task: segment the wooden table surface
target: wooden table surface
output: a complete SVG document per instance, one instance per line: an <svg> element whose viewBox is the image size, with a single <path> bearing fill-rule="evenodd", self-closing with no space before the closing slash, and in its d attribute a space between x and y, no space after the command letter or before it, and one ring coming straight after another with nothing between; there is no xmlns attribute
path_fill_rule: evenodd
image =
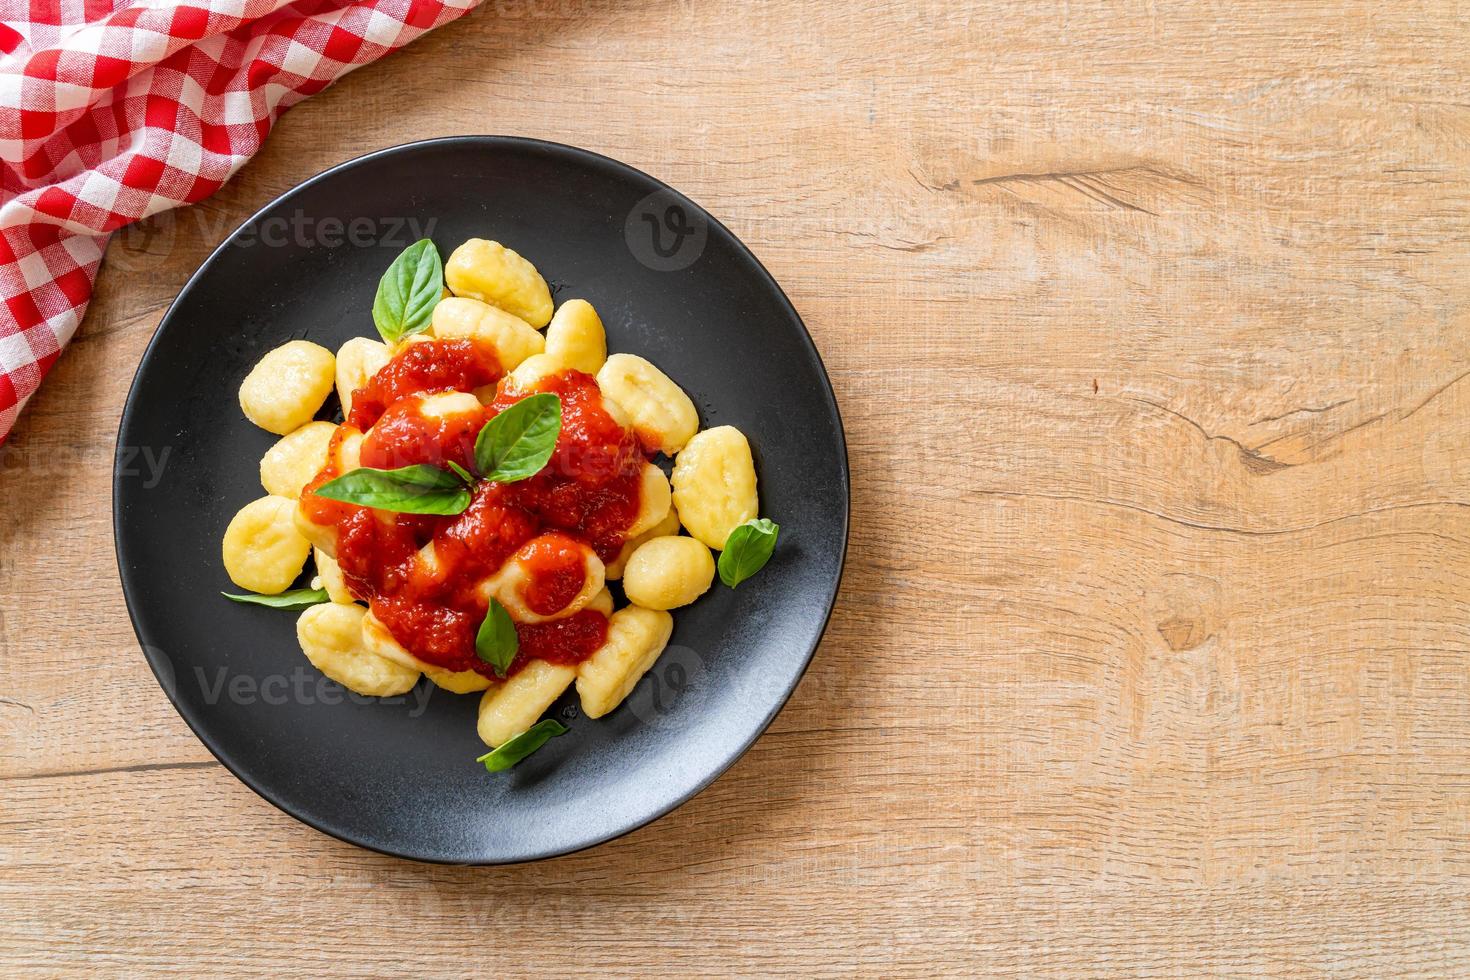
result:
<svg viewBox="0 0 1470 980"><path fill-rule="evenodd" d="M0 972L359 974L929 976L950 974L1462 975L1470 970L1470 72L1463 4L1155 4L504 0L352 76L285 115L261 154L211 200L113 241L86 321L0 456ZM672 815L619 841L567 858L500 870L420 866L339 844L274 810L218 766L168 704L140 654L123 607L110 540L110 469L118 415L135 366L165 307L210 249L256 208L320 169L377 148L422 137L486 131L582 144L665 178L731 225L783 283L825 357L846 422L853 477L851 548L843 591L814 666L774 726L726 776Z"/></svg>

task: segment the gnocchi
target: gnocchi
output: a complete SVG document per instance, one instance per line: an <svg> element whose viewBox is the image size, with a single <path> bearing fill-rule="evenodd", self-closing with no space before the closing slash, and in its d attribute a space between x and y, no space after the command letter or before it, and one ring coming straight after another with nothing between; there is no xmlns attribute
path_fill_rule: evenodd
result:
<svg viewBox="0 0 1470 980"><path fill-rule="evenodd" d="M669 612L646 609L633 604L614 613L609 621L607 639L598 650L580 664L576 672L576 686L583 712L590 718L601 718L619 705L661 654L672 634L673 620Z"/></svg>
<svg viewBox="0 0 1470 980"><path fill-rule="evenodd" d="M610 590L605 587L583 608L595 611L606 617L610 617L614 610L614 600Z"/></svg>
<svg viewBox="0 0 1470 980"><path fill-rule="evenodd" d="M545 352L560 368L576 370L595 375L607 360L606 337L604 325L591 304L582 299L572 299L564 303L556 312L547 328L545 338Z"/></svg>
<svg viewBox="0 0 1470 980"><path fill-rule="evenodd" d="M293 340L267 353L244 379L239 390L239 401L245 416L256 425L279 435L286 435L310 422L331 392L335 377L335 359L332 353L319 345L303 340Z"/></svg>
<svg viewBox="0 0 1470 980"><path fill-rule="evenodd" d="M532 355L516 366L511 372L510 376L521 389L534 388L539 381L555 374L558 368L556 360L550 355L543 352Z"/></svg>
<svg viewBox="0 0 1470 980"><path fill-rule="evenodd" d="M343 417L347 418L351 416L353 394L389 363L392 353L386 344L363 337L348 339L338 351L336 357L335 382Z"/></svg>
<svg viewBox="0 0 1470 980"><path fill-rule="evenodd" d="M748 441L740 431L729 425L698 432L676 458L671 477L673 502L683 525L693 537L715 550L722 550L729 535L737 526L756 517L758 505L755 467Z"/></svg>
<svg viewBox="0 0 1470 980"><path fill-rule="evenodd" d="M540 660L532 660L524 668L501 683L492 685L483 695L479 708L477 729L480 739L493 748L529 729L546 710L577 678L577 669Z"/></svg>
<svg viewBox="0 0 1470 980"><path fill-rule="evenodd" d="M638 511L625 532L626 536L638 536L662 522L672 508L672 493L669 479L660 468L650 463L645 463L641 468Z"/></svg>
<svg viewBox="0 0 1470 980"><path fill-rule="evenodd" d="M682 389L649 361L635 355L620 353L609 356L597 373L597 381L607 398L618 404L631 421L633 427L648 448L672 455L682 449L698 430L698 415L693 403Z"/></svg>
<svg viewBox="0 0 1470 980"><path fill-rule="evenodd" d="M433 336L441 339L468 338L480 341L493 349L502 367L509 372L530 357L543 352L547 348L548 338L519 317L475 299L455 297L441 301L435 308L432 317Z"/></svg>
<svg viewBox="0 0 1470 980"><path fill-rule="evenodd" d="M463 694L484 691L492 685L492 680L473 670L453 671L429 667L423 672L435 685L452 693Z"/></svg>
<svg viewBox="0 0 1470 980"><path fill-rule="evenodd" d="M603 564L592 549L563 535L554 533L539 536L524 545L507 560L498 573L485 581L480 588L486 598L493 597L500 602L516 622L531 624L545 622L572 615L590 604L604 590L605 572ZM559 605L537 597L546 590L542 587L544 577L536 573L549 565L554 567L558 581L575 574L581 583L574 595ZM553 593L552 599L561 598Z"/></svg>
<svg viewBox="0 0 1470 980"><path fill-rule="evenodd" d="M517 253L497 242L471 238L456 249L444 265L444 275L448 287L456 297L468 297L499 308L518 317L537 328L546 326L552 317L553 305L549 289L545 281L533 265Z"/></svg>
<svg viewBox="0 0 1470 980"><path fill-rule="evenodd" d="M433 666L421 661L400 644L387 627L372 611L366 611L360 622L361 641L365 649L383 658L394 662L405 668L423 672L425 668Z"/></svg>
<svg viewBox="0 0 1470 980"><path fill-rule="evenodd" d="M261 484L268 494L293 499L299 498L301 489L317 475L326 463L329 445L337 427L334 423L313 421L284 436L267 451L260 463Z"/></svg>
<svg viewBox="0 0 1470 980"><path fill-rule="evenodd" d="M664 536L653 538L639 546L628 560L623 579L624 592L634 605L656 610L668 610L691 603L710 588L715 574L715 563L709 548L701 542L691 537Z"/></svg>
<svg viewBox="0 0 1470 980"><path fill-rule="evenodd" d="M677 511L671 506L663 519L637 536L625 541L613 562L608 564L605 569L605 578L610 581L620 580L628 559L639 545L654 537L676 535L680 528Z"/></svg>
<svg viewBox="0 0 1470 980"><path fill-rule="evenodd" d="M297 530L292 519L296 504L288 498L273 495L257 499L241 508L227 526L222 543L223 564L230 579L239 587L263 594L277 594L287 589L301 572L312 546Z"/></svg>
<svg viewBox="0 0 1470 980"><path fill-rule="evenodd" d="M343 604L352 604L355 600L348 586L338 563L331 557L325 554L320 548L315 548L314 559L317 570L317 583L313 586L326 590L331 601Z"/></svg>
<svg viewBox="0 0 1470 980"><path fill-rule="evenodd" d="M623 702L671 641L674 609L694 602L714 586L717 550L729 548L718 569L731 587L760 570L778 527L762 520L730 541L732 530L758 515L759 502L753 455L744 434L727 425L700 432L696 405L675 381L641 356L607 351L607 329L592 304L576 298L555 306L546 281L529 261L498 242L471 238L444 262L441 295L432 310L416 305L408 336L391 327L400 299L387 298L386 343L360 336L345 342L335 354L306 341L291 341L265 355L240 384L240 406L251 421L281 436L259 462L265 496L244 505L225 529L221 548L225 571L238 586L268 596L286 590L314 555L313 589L322 590L295 625L302 652L319 671L361 695L403 694L423 678L454 694L480 693L476 731L493 750L526 731L574 684L586 717L601 718ZM313 421L335 385L345 422ZM650 460L659 452L673 456L672 478ZM433 243L420 243L402 260L421 263ZM524 744L486 763L502 769ZM760 534L763 553L746 544Z"/></svg>
<svg viewBox="0 0 1470 980"><path fill-rule="evenodd" d="M325 675L356 693L368 696L386 697L406 693L417 681L421 673L370 652L363 644L361 622L366 612L360 606L325 603L308 607L297 620L297 639L309 661Z"/></svg>

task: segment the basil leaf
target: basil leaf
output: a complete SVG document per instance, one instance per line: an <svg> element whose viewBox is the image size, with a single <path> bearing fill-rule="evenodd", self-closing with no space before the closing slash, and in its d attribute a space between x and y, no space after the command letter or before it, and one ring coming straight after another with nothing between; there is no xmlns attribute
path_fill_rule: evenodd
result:
<svg viewBox="0 0 1470 980"><path fill-rule="evenodd" d="M771 557L779 532L779 526L768 519L754 519L739 526L730 533L718 562L718 569L721 580L732 589L761 570Z"/></svg>
<svg viewBox="0 0 1470 980"><path fill-rule="evenodd" d="M534 752L552 738L566 733L570 730L558 721L548 718L540 721L527 731L515 736L492 751L480 757L475 761L483 763L488 772L497 772L507 770Z"/></svg>
<svg viewBox="0 0 1470 980"><path fill-rule="evenodd" d="M329 596L325 589L296 589L273 595L245 594L241 595L222 593L220 594L233 601L246 604L253 604L288 610L304 609L314 605L329 601Z"/></svg>
<svg viewBox="0 0 1470 980"><path fill-rule="evenodd" d="M535 475L550 461L560 431L562 407L559 397L552 393L537 393L512 405L491 419L481 430L476 440L475 451L477 469L485 479L504 483L522 480Z"/></svg>
<svg viewBox="0 0 1470 980"><path fill-rule="evenodd" d="M442 295L444 283L442 261L432 241L423 239L405 249L390 265L380 280L372 309L375 325L386 342L395 343L404 337L421 332L429 327L432 312Z"/></svg>
<svg viewBox="0 0 1470 980"><path fill-rule="evenodd" d="M416 464L404 468L389 470L358 468L332 480L313 491L317 496L381 510L405 513L457 515L467 507L471 499L470 490L453 474L426 464Z"/></svg>
<svg viewBox="0 0 1470 980"><path fill-rule="evenodd" d="M453 460L446 460L447 464L466 484L473 485L475 481L475 477Z"/></svg>
<svg viewBox="0 0 1470 980"><path fill-rule="evenodd" d="M518 651L518 635L510 615L496 599L491 598L486 615L477 632L475 645L477 657L491 666L502 679Z"/></svg>

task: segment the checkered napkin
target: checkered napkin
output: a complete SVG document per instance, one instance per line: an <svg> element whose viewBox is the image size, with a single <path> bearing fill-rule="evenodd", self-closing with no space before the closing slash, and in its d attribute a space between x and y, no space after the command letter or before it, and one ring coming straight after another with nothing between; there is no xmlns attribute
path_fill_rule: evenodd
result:
<svg viewBox="0 0 1470 980"><path fill-rule="evenodd" d="M85 314L102 254L111 232L125 224L211 195L255 153L281 112L357 67L395 50L477 5L477 0L0 0L0 301L0 444Z"/></svg>

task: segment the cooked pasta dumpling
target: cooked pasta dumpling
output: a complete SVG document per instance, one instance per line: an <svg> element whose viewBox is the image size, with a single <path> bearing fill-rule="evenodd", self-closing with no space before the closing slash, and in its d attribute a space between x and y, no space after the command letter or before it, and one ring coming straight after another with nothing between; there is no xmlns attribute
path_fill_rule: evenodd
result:
<svg viewBox="0 0 1470 980"><path fill-rule="evenodd" d="M547 337L516 315L467 296L441 300L432 313L432 328L434 336L441 339L468 338L482 342L493 349L503 369L508 372L530 357L543 352L547 345Z"/></svg>
<svg viewBox="0 0 1470 980"><path fill-rule="evenodd" d="M520 389L532 389L538 381L556 373L559 369L557 361L550 355L543 352L532 355L521 362L510 372L510 377Z"/></svg>
<svg viewBox="0 0 1470 980"><path fill-rule="evenodd" d="M617 403L646 447L672 455L682 449L698 430L698 414L692 401L680 387L649 361L635 355L620 353L608 357L596 375L598 383L607 399Z"/></svg>
<svg viewBox="0 0 1470 980"><path fill-rule="evenodd" d="M758 501L754 463L748 441L740 431L730 426L721 426L697 433L677 456L671 477L673 501L684 527L696 538L713 549L722 550L731 531L757 516Z"/></svg>
<svg viewBox="0 0 1470 980"><path fill-rule="evenodd" d="M559 306L546 331L545 352L560 366L595 375L607 359L606 336L602 321L590 303L580 299L571 299Z"/></svg>
<svg viewBox="0 0 1470 980"><path fill-rule="evenodd" d="M492 685L491 679L473 670L451 671L439 668L430 667L424 670L424 674L437 686L454 694L464 694L484 691Z"/></svg>
<svg viewBox="0 0 1470 980"><path fill-rule="evenodd" d="M614 600L610 590L605 587L583 608L601 613L604 617L610 617L614 609Z"/></svg>
<svg viewBox="0 0 1470 980"><path fill-rule="evenodd" d="M604 588L605 572L603 564L590 547L564 534L552 532L539 535L520 547L505 563L497 573L481 584L480 591L487 598L496 598L516 622L529 624L544 622L572 615L589 605ZM577 582L581 584L573 591L572 585Z"/></svg>
<svg viewBox="0 0 1470 980"><path fill-rule="evenodd" d="M691 537L663 536L653 538L640 545L628 560L623 576L623 588L629 600L636 605L655 610L668 610L691 603L710 588L715 574L715 563L708 546Z"/></svg>
<svg viewBox="0 0 1470 980"><path fill-rule="evenodd" d="M325 675L356 693L368 696L384 697L406 693L417 682L420 672L373 653L363 643L362 621L366 612L361 606L322 602L303 611L297 623L297 637L303 651L312 664Z"/></svg>
<svg viewBox="0 0 1470 980"><path fill-rule="evenodd" d="M293 340L267 353L245 378L240 387L239 400L245 416L258 426L280 435L285 435L310 422L332 390L335 372L335 359L332 353L319 345L303 340Z"/></svg>
<svg viewBox="0 0 1470 980"><path fill-rule="evenodd" d="M576 685L583 711L589 718L601 718L620 704L663 651L672 633L673 619L669 612L652 610L633 605L615 612L609 621L607 638L603 645L578 667Z"/></svg>
<svg viewBox="0 0 1470 980"><path fill-rule="evenodd" d="M615 581L621 579L628 559L639 545L652 538L677 534L680 528L677 511L671 506L663 519L637 536L625 541L617 557L605 567L605 576L608 581Z"/></svg>
<svg viewBox="0 0 1470 980"><path fill-rule="evenodd" d="M499 308L520 318L536 328L544 327L552 317L553 305L549 289L545 281L533 265L519 254L497 242L471 238L456 249L444 265L445 282L455 296L472 298Z"/></svg>
<svg viewBox="0 0 1470 980"><path fill-rule="evenodd" d="M386 344L364 337L355 337L343 344L336 356L335 380L343 417L350 417L354 392L365 386L374 375L389 363L391 352Z"/></svg>
<svg viewBox="0 0 1470 980"><path fill-rule="evenodd" d="M302 487L316 476L327 462L329 445L337 426L331 422L313 421L282 437L261 459L260 472L262 485L269 494L294 499L298 498Z"/></svg>
<svg viewBox="0 0 1470 980"><path fill-rule="evenodd" d="M333 603L351 604L354 602L354 598L346 583L344 576L336 560L317 547L314 553L314 559L317 570L317 575L312 587L325 589Z"/></svg>
<svg viewBox="0 0 1470 980"><path fill-rule="evenodd" d="M516 735L528 730L577 677L577 669L540 660L533 660L508 679L487 689L480 702L477 728L479 736L491 748L497 747Z"/></svg>
<svg viewBox="0 0 1470 980"><path fill-rule="evenodd" d="M399 643L388 628L370 611L366 611L360 622L361 639L365 648L379 656L392 661L406 668L421 671L432 668L432 665L422 662Z"/></svg>
<svg viewBox="0 0 1470 980"><path fill-rule="evenodd" d="M277 594L289 587L302 570L312 546L299 532L292 521L296 502L286 497L266 496L246 504L231 520L225 532L222 544L223 563L231 581L241 588L263 594Z"/></svg>
<svg viewBox="0 0 1470 980"><path fill-rule="evenodd" d="M632 523L625 531L625 535L631 537L637 536L664 521L672 506L672 494L669 479L658 466L651 463L644 463L641 473L639 489L639 509Z"/></svg>

